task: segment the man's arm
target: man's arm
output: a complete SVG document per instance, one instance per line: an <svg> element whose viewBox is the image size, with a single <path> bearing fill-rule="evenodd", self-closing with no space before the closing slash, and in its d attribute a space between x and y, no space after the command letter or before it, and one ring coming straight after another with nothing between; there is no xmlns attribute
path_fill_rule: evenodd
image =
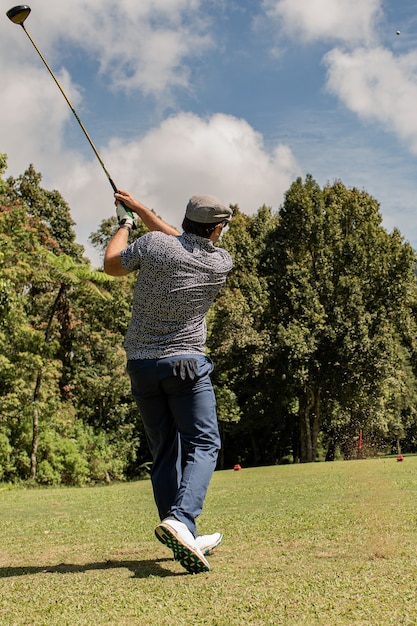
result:
<svg viewBox="0 0 417 626"><path fill-rule="evenodd" d="M121 263L120 252L126 248L128 239L129 231L127 228L120 228L111 239L106 250L104 260L104 272L112 276L123 276L128 274L130 272L123 268Z"/></svg>
<svg viewBox="0 0 417 626"><path fill-rule="evenodd" d="M114 194L117 203L121 202L128 208L139 216L147 228L151 231L159 231L169 235L176 236L180 234L176 229L168 224L158 217L150 210L126 191L120 190ZM104 260L104 271L108 274L114 276L122 276L126 275L130 272L123 268L121 262L120 254L127 246L129 231L127 228L120 228L111 239L106 250Z"/></svg>
<svg viewBox="0 0 417 626"><path fill-rule="evenodd" d="M130 194L125 191L121 190L114 194L116 201L122 202L133 212L139 216L147 228L151 231L160 231L166 234L176 236L180 234L177 229L171 226L158 217L148 208L137 200Z"/></svg>

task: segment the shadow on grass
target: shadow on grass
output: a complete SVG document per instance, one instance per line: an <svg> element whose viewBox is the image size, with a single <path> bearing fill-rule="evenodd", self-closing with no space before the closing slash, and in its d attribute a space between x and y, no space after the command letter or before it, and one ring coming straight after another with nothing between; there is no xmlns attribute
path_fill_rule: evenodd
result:
<svg viewBox="0 0 417 626"><path fill-rule="evenodd" d="M165 559L125 561L126 560L111 560L102 562L82 564L62 564L50 566L31 566L9 567L0 567L0 579L5 578L37 574L47 574L51 573L58 574L67 574L82 573L94 570L104 570L126 568L130 570L133 574L132 578L147 578L151 576L166 577L187 575L187 572L176 572L168 570L161 566L164 562L173 562L172 558Z"/></svg>

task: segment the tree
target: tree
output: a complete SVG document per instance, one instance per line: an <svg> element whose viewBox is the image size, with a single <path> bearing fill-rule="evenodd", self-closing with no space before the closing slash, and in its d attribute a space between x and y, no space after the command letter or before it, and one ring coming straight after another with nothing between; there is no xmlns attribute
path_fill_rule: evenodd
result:
<svg viewBox="0 0 417 626"><path fill-rule="evenodd" d="M414 266L414 253L395 230L390 236L382 227L378 203L365 192L346 188L340 181L321 189L310 175L304 182L299 178L287 192L276 229L270 234L266 250L265 261L270 289L269 323L274 349L273 363L284 362L286 369L286 380L297 403L298 424L301 462L315 461L319 434L323 426L333 442L347 426L351 437L362 427L372 432L379 428L383 431L389 396L400 388L388 382L398 378L396 370L402 350L399 329L410 326L409 304L411 295L415 293Z"/></svg>
<svg viewBox="0 0 417 626"><path fill-rule="evenodd" d="M227 232L223 235L222 244L232 255L234 266L225 286L214 304L209 320L208 349L215 363L213 379L217 397L219 417L223 438L221 465L234 463L251 454L254 465L264 458L271 425L271 411L265 395L264 380L264 359L268 349L268 337L264 329L264 315L268 301L266 279L260 276L259 267L260 259L264 250L266 235L276 223L269 207L262 206L254 217L245 216L234 206L234 217ZM248 439L250 450L245 451Z"/></svg>
<svg viewBox="0 0 417 626"><path fill-rule="evenodd" d="M119 401L126 396L127 380L121 347L130 309L128 301L121 306L123 286L101 272L94 272L80 254L81 247L76 244L68 207L60 198L58 192L48 192L39 188L40 177L31 167L26 176L19 179L0 180L0 379L0 462L2 466L2 480L13 480L35 475L38 482L53 484L61 482L79 484L88 481L121 478L134 457L138 441L131 418L132 402ZM97 386L88 383L97 379L96 371L107 372L102 385L107 397L105 405L98 401ZM93 418L89 408L100 405L100 420ZM6 165L5 156L0 162L2 174ZM43 435L38 438L37 433L39 426ZM108 297L103 298L103 284ZM85 387L80 394L80 386L84 381ZM117 298L110 304L110 295Z"/></svg>
<svg viewBox="0 0 417 626"><path fill-rule="evenodd" d="M6 202L14 204L24 204L28 216L36 223L39 237L43 245L57 254L63 253L81 262L84 251L83 246L75 242L74 222L71 217L69 206L58 191L49 191L39 187L43 176L35 170L31 164L22 176L16 179L9 177L7 181Z"/></svg>
<svg viewBox="0 0 417 626"><path fill-rule="evenodd" d="M61 367L65 368L66 361L71 358L73 346L69 336L71 324L71 313L69 300L73 291L77 289L86 290L98 297L106 298L107 294L102 290L98 289L96 285L102 285L111 282L112 278L99 271L93 270L84 263L77 263L70 257L66 255L57 256L45 249L39 249L38 253L42 261L42 270L32 277L32 286L36 290L38 284L56 286L56 291L44 322L44 337L43 348L44 358L48 358L48 346L53 338L53 323L56 316L59 321L59 327L60 338L58 352L55 357L60 357ZM37 371L32 401L33 405L33 435L32 439L30 475L35 480L39 429L39 415L38 404L44 369L45 364L41 363ZM65 383L60 385L61 389L65 389Z"/></svg>

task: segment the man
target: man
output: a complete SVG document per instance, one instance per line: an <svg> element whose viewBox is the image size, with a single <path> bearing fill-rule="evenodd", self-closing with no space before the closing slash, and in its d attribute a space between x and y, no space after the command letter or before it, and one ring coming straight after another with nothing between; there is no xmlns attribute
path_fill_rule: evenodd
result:
<svg viewBox="0 0 417 626"><path fill-rule="evenodd" d="M184 231L181 235L128 193L121 191L115 194L119 224L119 229L110 241L105 254L104 269L109 275L120 276L139 270L133 298L132 316L124 344L127 355L127 369L130 376L132 392L140 412L153 461L151 474L154 496L161 522L155 529L156 538L173 550L174 556L189 573L210 571L206 557L222 540L222 534L198 536L195 521L202 509L208 486L215 468L220 445L215 399L210 376L213 366L205 351L207 311L216 297L232 267L231 257L226 251L214 245L232 216L232 210L213 196L193 196L188 203L182 226ZM133 221L120 202L140 217L151 232L126 245Z"/></svg>

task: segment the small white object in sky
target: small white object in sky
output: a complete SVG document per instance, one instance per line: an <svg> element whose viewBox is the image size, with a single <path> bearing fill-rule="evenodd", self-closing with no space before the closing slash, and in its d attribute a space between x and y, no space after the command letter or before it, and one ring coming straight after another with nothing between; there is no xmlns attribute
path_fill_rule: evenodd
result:
<svg viewBox="0 0 417 626"><path fill-rule="evenodd" d="M401 34L399 30L397 30L396 33L398 35L400 35Z"/></svg>

